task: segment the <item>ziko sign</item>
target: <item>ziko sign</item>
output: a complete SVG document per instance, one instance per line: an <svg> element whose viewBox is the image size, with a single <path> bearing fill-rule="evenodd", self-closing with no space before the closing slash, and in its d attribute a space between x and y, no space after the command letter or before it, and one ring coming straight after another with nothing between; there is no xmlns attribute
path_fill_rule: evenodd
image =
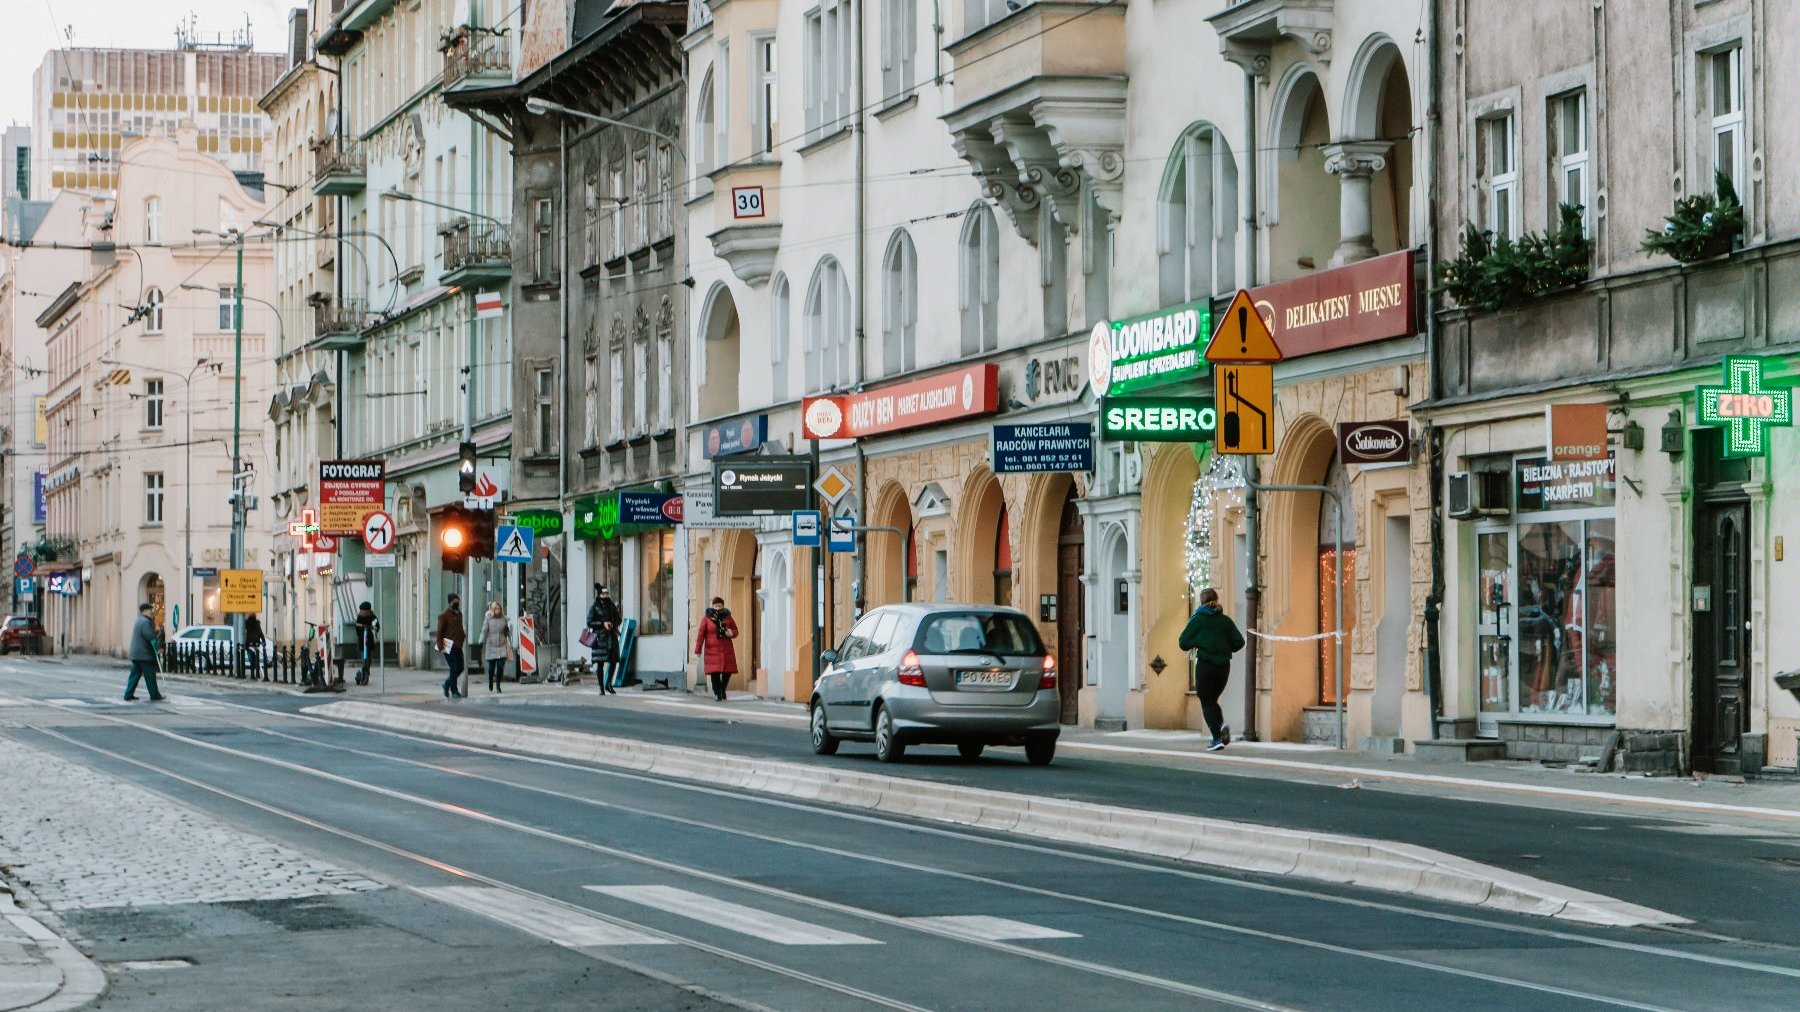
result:
<svg viewBox="0 0 1800 1012"><path fill-rule="evenodd" d="M1200 374L1204 368L1203 353L1211 332L1211 308L1207 301L1197 301L1137 317L1095 325L1089 343L1089 376L1095 393L1102 397Z"/></svg>
<svg viewBox="0 0 1800 1012"><path fill-rule="evenodd" d="M1100 406L1102 439L1119 441L1211 442L1217 426L1217 415L1212 398L1187 396L1127 396L1106 398Z"/></svg>
<svg viewBox="0 0 1800 1012"><path fill-rule="evenodd" d="M1373 421L1364 422L1338 423L1336 427L1340 459L1343 463L1363 465L1389 463L1405 463L1411 458L1410 427L1406 421Z"/></svg>
<svg viewBox="0 0 1800 1012"><path fill-rule="evenodd" d="M318 533L360 537L363 530L363 520L369 513L382 509L385 504L385 460L327 460L319 462L319 492Z"/></svg>

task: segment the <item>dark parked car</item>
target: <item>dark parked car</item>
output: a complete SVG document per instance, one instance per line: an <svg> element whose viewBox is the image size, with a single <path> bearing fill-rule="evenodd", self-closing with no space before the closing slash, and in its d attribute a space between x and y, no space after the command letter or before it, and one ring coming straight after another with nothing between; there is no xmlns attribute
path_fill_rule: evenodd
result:
<svg viewBox="0 0 1800 1012"><path fill-rule="evenodd" d="M16 650L22 652L40 652L46 639L46 631L37 617L25 615L13 615L6 618L4 626L0 626L0 654L6 654Z"/></svg>
<svg viewBox="0 0 1800 1012"><path fill-rule="evenodd" d="M907 604L875 608L857 622L839 648L821 654L826 665L810 701L811 743L816 754L832 755L841 739L873 741L878 760L888 762L900 759L909 744L955 744L965 759L977 759L987 745L1023 745L1028 762L1040 766L1052 761L1060 729L1055 663L1027 615L1013 609L979 605Z"/></svg>

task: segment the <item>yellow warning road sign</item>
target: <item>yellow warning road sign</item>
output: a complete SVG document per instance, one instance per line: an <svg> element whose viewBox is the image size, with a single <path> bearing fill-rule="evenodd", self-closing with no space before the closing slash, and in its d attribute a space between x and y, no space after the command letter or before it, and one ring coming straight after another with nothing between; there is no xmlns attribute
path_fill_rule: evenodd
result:
<svg viewBox="0 0 1800 1012"><path fill-rule="evenodd" d="M1271 454L1274 448L1275 412L1273 366L1266 364L1222 364L1215 368L1215 397L1218 422L1216 433L1216 450L1222 454L1249 455Z"/></svg>
<svg viewBox="0 0 1800 1012"><path fill-rule="evenodd" d="M1282 360L1283 356L1269 328L1253 303L1248 291L1240 289L1226 311L1220 318L1205 353L1205 359L1210 363L1274 363Z"/></svg>

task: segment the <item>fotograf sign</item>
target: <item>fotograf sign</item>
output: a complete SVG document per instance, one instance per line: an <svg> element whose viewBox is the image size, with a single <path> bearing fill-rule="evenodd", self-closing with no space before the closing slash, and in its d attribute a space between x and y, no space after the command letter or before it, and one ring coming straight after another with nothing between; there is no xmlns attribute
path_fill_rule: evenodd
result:
<svg viewBox="0 0 1800 1012"><path fill-rule="evenodd" d="M1095 325L1089 341L1089 377L1096 395L1105 396L1119 394L1143 387L1199 375L1204 367L1203 353L1212 329L1210 303L1198 300L1137 317Z"/></svg>
<svg viewBox="0 0 1800 1012"><path fill-rule="evenodd" d="M1383 421L1338 423L1336 427L1340 459L1343 463L1363 465L1389 463L1402 463L1411 459L1410 425L1404 421Z"/></svg>
<svg viewBox="0 0 1800 1012"><path fill-rule="evenodd" d="M1094 470L1094 443L1091 423L1069 423L998 425L994 426L991 459L993 472L998 473L1087 472Z"/></svg>
<svg viewBox="0 0 1800 1012"><path fill-rule="evenodd" d="M319 463L319 498L318 533L360 537L363 529L363 519L370 513L382 509L385 504L385 460L326 460Z"/></svg>
<svg viewBox="0 0 1800 1012"><path fill-rule="evenodd" d="M753 457L730 461L715 461L713 470L714 509L720 517L786 514L813 506L812 473L810 458L802 456L786 457Z"/></svg>
<svg viewBox="0 0 1800 1012"><path fill-rule="evenodd" d="M667 526L681 523L683 518L683 498L680 494L660 492L622 491L618 493L619 521L625 524L657 526Z"/></svg>
<svg viewBox="0 0 1800 1012"><path fill-rule="evenodd" d="M1211 442L1217 427L1217 412L1212 398L1193 396L1125 396L1105 398L1101 404L1101 438L1115 441Z"/></svg>

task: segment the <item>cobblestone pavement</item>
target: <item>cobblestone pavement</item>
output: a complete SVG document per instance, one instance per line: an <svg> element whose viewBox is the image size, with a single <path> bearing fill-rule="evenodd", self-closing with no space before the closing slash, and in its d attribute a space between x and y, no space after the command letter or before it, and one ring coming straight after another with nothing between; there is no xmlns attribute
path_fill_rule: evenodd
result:
<svg viewBox="0 0 1800 1012"><path fill-rule="evenodd" d="M0 735L0 770L5 770L7 802L0 805L0 860L48 906L57 910L295 898L376 890L380 883L231 826L197 810Z"/></svg>

